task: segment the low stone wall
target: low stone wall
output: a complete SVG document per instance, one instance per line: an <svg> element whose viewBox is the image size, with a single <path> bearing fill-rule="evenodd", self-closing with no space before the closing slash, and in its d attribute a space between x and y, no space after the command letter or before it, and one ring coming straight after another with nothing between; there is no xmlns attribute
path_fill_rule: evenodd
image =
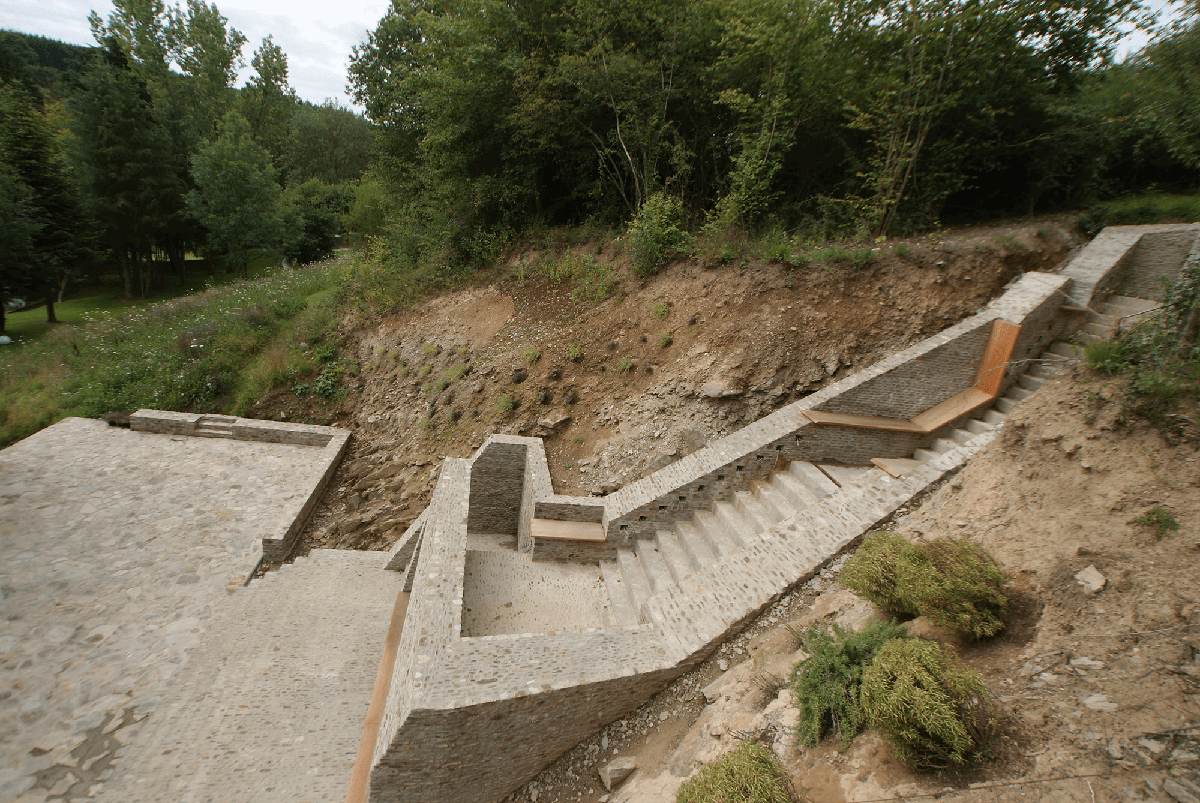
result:
<svg viewBox="0 0 1200 803"><path fill-rule="evenodd" d="M1134 251L1131 269L1119 289L1120 294L1159 301L1164 300L1164 284L1178 278L1181 266L1200 238L1200 225L1172 230L1146 233L1140 240Z"/></svg>
<svg viewBox="0 0 1200 803"><path fill-rule="evenodd" d="M1072 279L1070 294L1074 303L1087 308L1113 293L1122 292L1128 284L1128 294L1138 295L1154 288L1154 273L1178 258L1173 269L1176 276L1182 257L1179 243L1190 235L1193 239L1200 235L1200 223L1108 227L1089 243L1061 273ZM1159 298L1153 295L1140 297Z"/></svg>

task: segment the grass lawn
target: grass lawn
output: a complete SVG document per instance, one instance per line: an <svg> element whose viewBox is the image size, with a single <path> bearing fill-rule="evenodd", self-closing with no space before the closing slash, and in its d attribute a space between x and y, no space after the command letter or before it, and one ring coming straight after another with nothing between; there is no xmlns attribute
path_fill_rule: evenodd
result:
<svg viewBox="0 0 1200 803"><path fill-rule="evenodd" d="M182 287L178 286L176 276L167 277L168 288L152 292L144 299L139 298L127 299L120 285L113 285L111 289L98 291L94 288L85 295L55 304L55 315L60 325L82 325L88 320L203 291L208 286L221 286L234 282L238 277L233 273L218 273L211 277L199 270L188 274L186 283ZM31 309L7 313L4 334L12 338L14 345L38 341L56 325L46 323L46 311L44 305ZM248 274L251 279L261 277L275 262L271 257L259 257L252 261Z"/></svg>

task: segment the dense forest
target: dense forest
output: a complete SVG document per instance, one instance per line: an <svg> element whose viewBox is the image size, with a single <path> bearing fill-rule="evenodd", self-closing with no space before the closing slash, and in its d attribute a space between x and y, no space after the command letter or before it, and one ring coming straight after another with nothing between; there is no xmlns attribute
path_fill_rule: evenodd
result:
<svg viewBox="0 0 1200 803"><path fill-rule="evenodd" d="M90 265L120 272L127 295L140 295L184 271L186 254L203 254L211 265L243 272L252 254L271 253L306 262L328 253L338 232L348 228L370 239L362 260L377 274L437 281L487 263L530 227L588 225L629 232L635 267L645 273L686 240L772 233L787 240L900 234L948 223L1086 207L1098 200L1145 189L1194 192L1200 182L1200 4L1183 9L1171 25L1157 24L1139 0L695 0L469 0L399 0L350 57L350 82L367 118L329 102L319 106L300 101L288 84L287 56L268 36L250 56L254 74L242 88L233 87L247 42L210 3L119 0L109 19L90 16L97 47L83 48L10 32L0 33L0 212L0 296L55 296ZM1132 24L1152 30L1151 44L1118 64L1114 45Z"/></svg>
<svg viewBox="0 0 1200 803"><path fill-rule="evenodd" d="M252 254L267 253L306 263L331 253L372 148L374 125L330 100L319 106L299 100L288 83L287 55L268 37L252 54L253 75L243 87L234 88L246 40L212 5L190 0L184 9L159 3L118 2L110 19L90 18L98 47L86 48L13 32L0 32L0 219L0 302L16 297L46 300L48 319L54 321L54 302L73 281L104 270L119 273L127 296L140 296L173 280L183 281L189 253L205 255L204 269L244 272Z"/></svg>

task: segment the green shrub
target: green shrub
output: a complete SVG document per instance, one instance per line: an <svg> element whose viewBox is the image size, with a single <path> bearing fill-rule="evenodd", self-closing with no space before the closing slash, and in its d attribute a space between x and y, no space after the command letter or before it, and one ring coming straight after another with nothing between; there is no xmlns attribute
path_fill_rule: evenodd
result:
<svg viewBox="0 0 1200 803"><path fill-rule="evenodd" d="M655 318L661 320L666 320L669 316L669 305L665 302L660 301L652 305L651 309Z"/></svg>
<svg viewBox="0 0 1200 803"><path fill-rule="evenodd" d="M874 251L869 247L865 246L854 250L850 255L850 259L852 266L856 269L862 269L870 265L874 258Z"/></svg>
<svg viewBox="0 0 1200 803"><path fill-rule="evenodd" d="M576 343L572 343L568 345L566 352L566 356L568 360L574 363L578 363L582 361L584 356L580 345Z"/></svg>
<svg viewBox="0 0 1200 803"><path fill-rule="evenodd" d="M1126 367L1126 360L1120 340L1101 340L1087 344L1084 348L1084 363L1089 369L1103 371L1110 375L1120 374Z"/></svg>
<svg viewBox="0 0 1200 803"><path fill-rule="evenodd" d="M633 362L631 357L627 355L622 358L619 363L618 368L622 373L627 373L633 369Z"/></svg>
<svg viewBox="0 0 1200 803"><path fill-rule="evenodd" d="M471 368L467 363L459 361L451 365L444 373L445 378L450 382L457 381L470 372Z"/></svg>
<svg viewBox="0 0 1200 803"><path fill-rule="evenodd" d="M670 257L678 253L687 244L687 234L680 226L682 219L682 205L680 201L659 191L651 196L643 204L634 217L627 231L630 259L635 273L643 278L657 273Z"/></svg>
<svg viewBox="0 0 1200 803"><path fill-rule="evenodd" d="M905 637L906 632L901 626L876 621L858 633L843 630L835 624L830 631L815 627L804 634L803 647L809 656L794 667L790 680L800 714L796 737L801 744L815 747L826 733L833 729L840 735L842 747L848 746L865 722L859 702L859 690L863 673L879 649L890 640Z"/></svg>
<svg viewBox="0 0 1200 803"><path fill-rule="evenodd" d="M793 799L788 773L761 742L743 742L738 748L704 767L679 788L675 803L790 803Z"/></svg>
<svg viewBox="0 0 1200 803"><path fill-rule="evenodd" d="M984 756L996 733L996 716L988 698L988 691L980 673L961 667L955 658L934 642L912 639L890 641L879 650L873 662L863 673L860 700L867 724L892 745L899 759L912 769L941 769L970 762Z"/></svg>
<svg viewBox="0 0 1200 803"><path fill-rule="evenodd" d="M514 399L511 395L505 394L497 399L496 408L499 413L507 413L512 412L515 408L515 403Z"/></svg>
<svg viewBox="0 0 1200 803"><path fill-rule="evenodd" d="M1007 601L1002 589L1008 579L994 559L981 547L965 539L939 539L919 544L911 543L899 536L884 532L868 536L858 551L845 565L838 579L844 586L891 611L928 617L935 625L977 638L993 635L1003 628L1002 614Z"/></svg>
<svg viewBox="0 0 1200 803"><path fill-rule="evenodd" d="M903 258L907 256L910 250L908 244L902 242L892 246L892 251L897 257Z"/></svg>
<svg viewBox="0 0 1200 803"><path fill-rule="evenodd" d="M665 348L669 346L673 343L673 336L668 332L660 332L657 339L658 340L658 344L661 348Z"/></svg>
<svg viewBox="0 0 1200 803"><path fill-rule="evenodd" d="M1162 539L1169 532L1178 530L1179 526L1177 520L1165 509L1156 506L1134 520L1136 524L1154 530L1156 534L1156 539Z"/></svg>
<svg viewBox="0 0 1200 803"><path fill-rule="evenodd" d="M1023 250L1018 240L1012 235L1002 235L993 238L993 241L1007 251L1012 252Z"/></svg>
<svg viewBox="0 0 1200 803"><path fill-rule="evenodd" d="M540 350L535 347L530 347L524 350L523 356L526 363L530 365L537 363L541 355Z"/></svg>

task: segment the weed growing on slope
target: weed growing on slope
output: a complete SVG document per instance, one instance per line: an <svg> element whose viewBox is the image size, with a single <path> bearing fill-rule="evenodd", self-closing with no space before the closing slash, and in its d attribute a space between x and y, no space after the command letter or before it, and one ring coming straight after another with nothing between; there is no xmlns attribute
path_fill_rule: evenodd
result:
<svg viewBox="0 0 1200 803"><path fill-rule="evenodd" d="M1155 534L1156 540L1160 540L1170 532L1179 530L1179 522L1164 509L1157 506L1135 519L1134 523L1152 530Z"/></svg>
<svg viewBox="0 0 1200 803"><path fill-rule="evenodd" d="M675 803L786 803L794 800L787 772L766 746L759 742L748 741L741 744L738 748L699 770L696 775L680 786Z"/></svg>

